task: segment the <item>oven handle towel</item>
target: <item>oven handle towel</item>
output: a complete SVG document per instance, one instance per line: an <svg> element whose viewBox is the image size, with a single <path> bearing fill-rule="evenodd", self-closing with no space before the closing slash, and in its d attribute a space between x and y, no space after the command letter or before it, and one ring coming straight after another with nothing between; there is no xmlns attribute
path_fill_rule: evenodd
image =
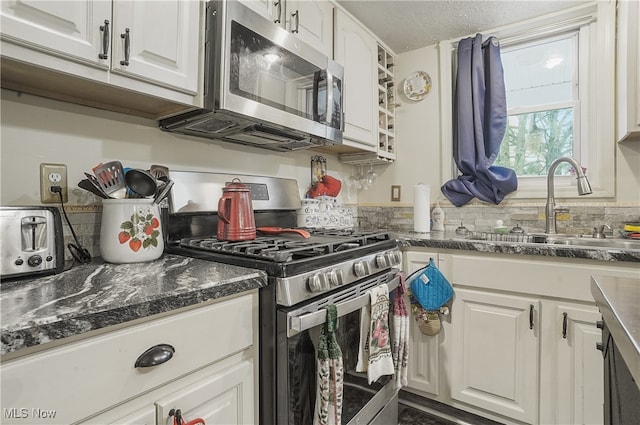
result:
<svg viewBox="0 0 640 425"><path fill-rule="evenodd" d="M342 352L336 339L335 332L338 321L337 307L332 304L325 307L327 319L322 329L318 342L318 350L317 385L314 421L314 425L341 425L342 402L343 392L343 365Z"/></svg>
<svg viewBox="0 0 640 425"><path fill-rule="evenodd" d="M408 384L409 337L409 317L407 307L405 301L405 290L404 275L400 272L400 282L397 288L392 292L393 306L393 329L392 352L395 369L395 388L399 389Z"/></svg>
<svg viewBox="0 0 640 425"><path fill-rule="evenodd" d="M361 314L361 333L359 359L356 371L364 372L366 369L368 380L370 385L384 375L393 375L395 371L391 348L389 326L389 307L390 303L389 294L389 288L385 283L367 291L370 297L370 305L364 307Z"/></svg>

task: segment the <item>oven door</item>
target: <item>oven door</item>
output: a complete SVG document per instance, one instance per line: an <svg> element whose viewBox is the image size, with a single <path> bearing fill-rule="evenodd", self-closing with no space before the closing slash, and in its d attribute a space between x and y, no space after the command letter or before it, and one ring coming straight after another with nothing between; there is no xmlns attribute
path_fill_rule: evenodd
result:
<svg viewBox="0 0 640 425"><path fill-rule="evenodd" d="M361 309L370 302L367 290L386 283L390 292L398 286L400 280L397 268L393 270L355 284L344 290L333 293L299 306L278 310L277 315L278 337L277 350L277 408L278 424L301 425L312 425L316 396L317 341L326 319L326 311L323 307L332 304L336 304L338 315L338 324L335 334L343 355L344 377L342 417L342 424L361 424L384 423L389 416L397 420L397 392L394 388L393 379L389 376L384 376L369 386L366 373L356 372L356 366L358 359Z"/></svg>

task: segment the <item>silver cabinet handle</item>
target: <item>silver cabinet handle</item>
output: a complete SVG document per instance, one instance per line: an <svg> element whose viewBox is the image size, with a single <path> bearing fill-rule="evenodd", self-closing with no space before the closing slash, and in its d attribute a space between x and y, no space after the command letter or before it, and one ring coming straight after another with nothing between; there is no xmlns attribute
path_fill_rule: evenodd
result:
<svg viewBox="0 0 640 425"><path fill-rule="evenodd" d="M533 329L534 327L534 305L532 304L530 304L529 315L529 325L530 329Z"/></svg>
<svg viewBox="0 0 640 425"><path fill-rule="evenodd" d="M320 310L298 316L290 316L289 319L288 334L291 335L314 327L323 324L326 320L326 309L320 309ZM362 308L369 303L370 297L369 293L366 293L350 300L340 303L336 305L337 311L337 316L341 317L358 310ZM387 283L389 292L393 291L398 286L400 281L398 276L391 281Z"/></svg>
<svg viewBox="0 0 640 425"><path fill-rule="evenodd" d="M121 38L124 39L124 49L125 59L121 61L120 60L120 64L124 66L128 66L129 64L130 52L130 29L126 27L125 32L126 33L121 34Z"/></svg>
<svg viewBox="0 0 640 425"><path fill-rule="evenodd" d="M277 17L274 21L274 23L281 23L282 5L282 1L284 0L279 0L274 3L277 8Z"/></svg>
<svg viewBox="0 0 640 425"><path fill-rule="evenodd" d="M291 32L294 33L299 33L299 10L296 10L294 14L293 12L291 16L293 19L295 16L296 22L295 29L292 29Z"/></svg>
<svg viewBox="0 0 640 425"><path fill-rule="evenodd" d="M110 36L109 31L109 20L105 20L103 25L99 27L102 32L103 37L102 38L102 43L103 53L100 53L99 56L100 59L108 59L108 53Z"/></svg>

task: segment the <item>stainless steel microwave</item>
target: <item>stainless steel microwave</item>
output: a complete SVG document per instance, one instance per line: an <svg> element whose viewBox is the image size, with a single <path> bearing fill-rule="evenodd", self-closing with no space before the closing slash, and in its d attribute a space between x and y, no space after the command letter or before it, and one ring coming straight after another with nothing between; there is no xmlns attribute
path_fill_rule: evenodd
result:
<svg viewBox="0 0 640 425"><path fill-rule="evenodd" d="M296 150L329 144L341 144L344 124L343 99L343 67L302 41L298 37L237 1L211 1L206 4L204 92L204 108L160 120L161 129L168 131L282 151Z"/></svg>

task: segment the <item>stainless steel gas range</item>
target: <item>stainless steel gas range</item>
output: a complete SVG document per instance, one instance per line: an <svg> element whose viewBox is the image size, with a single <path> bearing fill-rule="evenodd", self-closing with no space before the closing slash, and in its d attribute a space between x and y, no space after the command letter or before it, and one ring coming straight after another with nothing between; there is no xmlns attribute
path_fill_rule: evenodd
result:
<svg viewBox="0 0 640 425"><path fill-rule="evenodd" d="M260 290L260 424L312 424L315 399L315 356L317 339L326 318L325 305L333 304L337 306L339 318L336 336L342 349L345 374L343 394L343 424L385 424L397 421L397 396L391 377L384 376L372 384L368 384L366 374L355 372L359 346L360 311L369 301L367 290L386 283L391 291L398 285L401 256L396 241L386 232L363 232L351 230L312 230L309 239L296 234L264 235L259 233L255 240L230 242L216 240L217 218L216 209L223 185L237 177L251 188L256 226L294 227L296 223L296 210L301 204L296 180L257 176L173 171L172 178L175 182L168 219L168 250L178 254L263 270L267 273L269 285Z"/></svg>

